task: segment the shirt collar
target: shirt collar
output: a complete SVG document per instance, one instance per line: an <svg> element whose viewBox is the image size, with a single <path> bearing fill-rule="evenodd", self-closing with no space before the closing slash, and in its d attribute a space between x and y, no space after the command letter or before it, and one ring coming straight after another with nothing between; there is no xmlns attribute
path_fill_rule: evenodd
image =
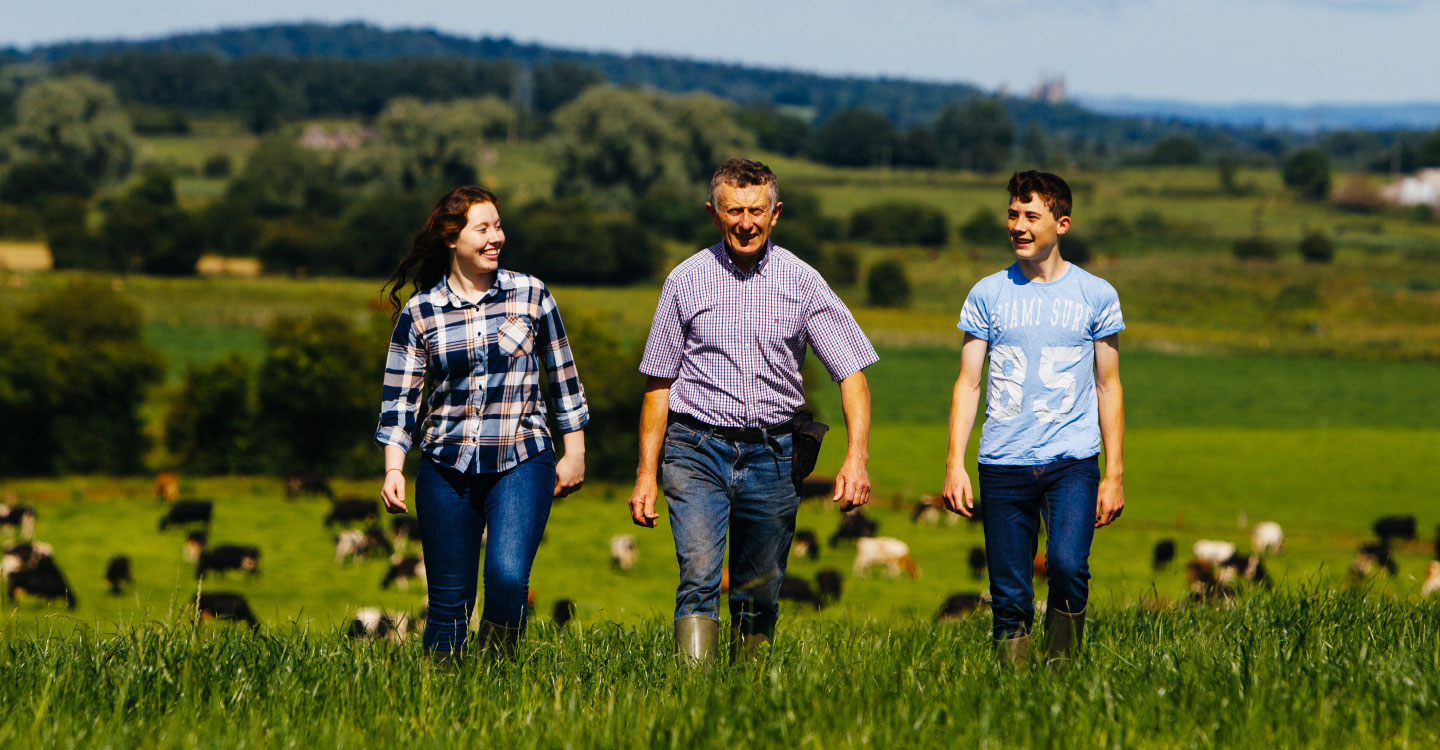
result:
<svg viewBox="0 0 1440 750"><path fill-rule="evenodd" d="M471 304L454 292L448 284L448 271L430 291L430 302L438 307L462 308ZM482 296L481 301L496 293L497 289L503 292L514 290L516 286L512 273L504 269L498 269L495 282L489 290Z"/></svg>
<svg viewBox="0 0 1440 750"><path fill-rule="evenodd" d="M730 257L723 241L709 248L722 267L740 276L755 275L764 275L773 254L774 245L773 240L768 239L759 259L749 272L744 271L738 267Z"/></svg>

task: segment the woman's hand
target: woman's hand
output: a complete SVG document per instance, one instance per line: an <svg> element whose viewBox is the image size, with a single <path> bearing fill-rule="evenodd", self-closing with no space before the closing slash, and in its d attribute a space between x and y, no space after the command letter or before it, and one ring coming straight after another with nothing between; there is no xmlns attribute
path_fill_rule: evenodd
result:
<svg viewBox="0 0 1440 750"><path fill-rule="evenodd" d="M386 507L387 512L394 514L402 514L408 511L405 501L405 481L403 470L396 468L386 471L382 484L382 499Z"/></svg>
<svg viewBox="0 0 1440 750"><path fill-rule="evenodd" d="M562 498L580 489L584 480L584 452L578 453L567 451L556 465L556 480L553 492L555 498Z"/></svg>

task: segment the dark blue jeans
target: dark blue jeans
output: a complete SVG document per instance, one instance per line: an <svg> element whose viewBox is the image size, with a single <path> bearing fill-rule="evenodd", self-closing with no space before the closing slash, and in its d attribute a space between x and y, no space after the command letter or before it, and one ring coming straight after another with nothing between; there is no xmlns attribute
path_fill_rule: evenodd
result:
<svg viewBox="0 0 1440 750"><path fill-rule="evenodd" d="M665 436L662 481L680 569L680 582L677 588L675 618L697 613L718 620L718 604L727 533L730 541L729 602L732 625L739 625L741 632L772 635L778 615L778 596L794 531L799 501L791 479L792 442L789 434L773 436L764 444L733 441L681 424L670 424Z"/></svg>
<svg viewBox="0 0 1440 750"><path fill-rule="evenodd" d="M503 473L468 474L437 464L428 457L421 460L416 483L416 505L427 576L429 603L423 645L426 649L444 652L463 649L475 600L482 535L489 528L485 545L483 619L509 627L522 627L526 620L529 573L551 508L555 474L554 454L546 451Z"/></svg>
<svg viewBox="0 0 1440 750"><path fill-rule="evenodd" d="M1093 538L1100 471L1096 456L1084 459L1063 459L1037 466L979 465L979 479L993 615L993 634L996 639L1007 639L1030 632L1034 617L1033 562L1037 549L1039 527L1042 517L1046 531L1046 561L1049 583L1047 607L1078 615L1087 607L1089 574L1088 562Z"/></svg>

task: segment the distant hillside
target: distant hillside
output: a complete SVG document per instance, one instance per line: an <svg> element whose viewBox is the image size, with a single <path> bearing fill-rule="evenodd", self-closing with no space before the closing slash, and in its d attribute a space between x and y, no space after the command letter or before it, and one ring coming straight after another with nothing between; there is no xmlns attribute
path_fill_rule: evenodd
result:
<svg viewBox="0 0 1440 750"><path fill-rule="evenodd" d="M359 22L340 25L308 24L272 25L182 34L141 41L89 41L44 45L27 51L11 50L0 52L0 58L52 63L138 54L210 55L229 60L262 56L376 61L403 58L448 57L509 61L524 69L564 59L597 68L611 83L644 85L675 92L703 91L744 104L776 106L822 121L836 112L861 105L882 112L900 129L929 124L944 105L986 93L972 84L924 82L886 78L834 77L809 73L651 55L623 55L577 51L515 42L507 38L463 38L425 29L387 30ZM1006 102L1020 127L1037 122L1048 133L1077 143L1144 144L1182 129L1201 138L1225 137L1240 142L1254 141L1257 132L1167 119L1116 117L1077 106L1009 98Z"/></svg>
<svg viewBox="0 0 1440 750"><path fill-rule="evenodd" d="M1429 130L1440 128L1440 103L1406 103L1363 105L1323 104L1300 106L1261 102L1226 105L1210 105L1171 100L1137 99L1118 97L1078 97L1081 104L1099 112L1118 116L1175 118L1227 126L1290 130L1302 133L1311 133L1326 130L1381 130L1400 129Z"/></svg>
<svg viewBox="0 0 1440 750"><path fill-rule="evenodd" d="M515 42L507 38L464 38L424 29L386 30L360 22L335 26L319 24L275 25L182 34L141 41L86 41L40 46L28 51L8 50L5 56L40 62L60 63L73 58L97 58L136 53L208 54L227 59L261 56L371 60L424 57L459 57L490 60L509 60L526 67L565 59L594 67L613 83L645 85L676 92L704 91L742 103L794 107L822 119L835 112L862 104L885 113L902 128L926 121L950 101L968 99L982 91L968 84L926 83L894 79L828 77L807 73L649 55L624 55L584 52Z"/></svg>

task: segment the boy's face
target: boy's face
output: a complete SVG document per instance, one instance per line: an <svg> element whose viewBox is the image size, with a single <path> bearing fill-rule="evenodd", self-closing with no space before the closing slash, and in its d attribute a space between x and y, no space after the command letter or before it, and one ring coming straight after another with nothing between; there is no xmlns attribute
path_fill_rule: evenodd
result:
<svg viewBox="0 0 1440 750"><path fill-rule="evenodd" d="M1048 258L1058 244L1058 237L1068 231L1071 221L1069 217L1056 218L1038 194L1032 193L1026 199L1012 198L1009 207L1007 224L1012 245L1018 259L1024 261L1039 262Z"/></svg>

